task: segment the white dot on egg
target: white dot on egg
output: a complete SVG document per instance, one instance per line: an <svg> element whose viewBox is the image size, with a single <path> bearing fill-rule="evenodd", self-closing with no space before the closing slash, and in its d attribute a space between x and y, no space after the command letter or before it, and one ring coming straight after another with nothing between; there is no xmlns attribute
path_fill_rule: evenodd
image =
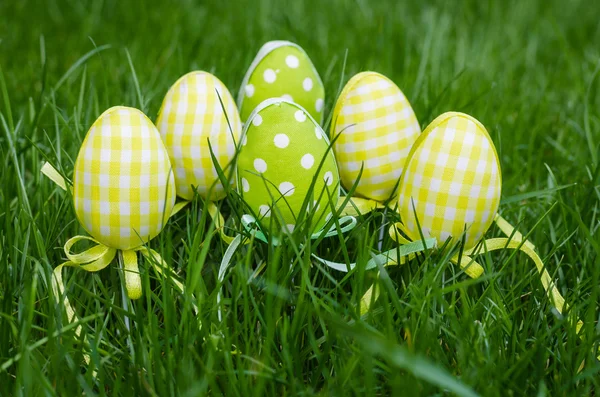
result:
<svg viewBox="0 0 600 397"><path fill-rule="evenodd" d="M250 186L248 180L244 178L241 179L242 185L242 187L244 192L248 192L250 190Z"/></svg>
<svg viewBox="0 0 600 397"><path fill-rule="evenodd" d="M282 227L282 230L285 234L286 230L288 233L292 233L294 231L295 227L295 225L293 224L287 224Z"/></svg>
<svg viewBox="0 0 600 397"><path fill-rule="evenodd" d="M327 186L331 186L333 182L333 175L331 171L327 171L324 175L324 180L327 185Z"/></svg>
<svg viewBox="0 0 600 397"><path fill-rule="evenodd" d="M296 68L299 66L299 59L294 55L288 55L285 60L286 63L288 67L295 69Z"/></svg>
<svg viewBox="0 0 600 397"><path fill-rule="evenodd" d="M265 218L267 218L271 216L271 208L267 205L260 205L259 208L259 215Z"/></svg>
<svg viewBox="0 0 600 397"><path fill-rule="evenodd" d="M306 153L301 159L301 163L302 167L306 169L310 169L313 166L314 162L314 158L312 154Z"/></svg>
<svg viewBox="0 0 600 397"><path fill-rule="evenodd" d="M260 158L256 158L254 161L254 167L257 172L262 173L266 172L267 168L267 164L264 160Z"/></svg>
<svg viewBox="0 0 600 397"><path fill-rule="evenodd" d="M317 200L314 200L312 206L309 204L307 207L307 212L309 212L309 213L314 210L314 212L318 212L320 208L320 206L317 202Z"/></svg>
<svg viewBox="0 0 600 397"><path fill-rule="evenodd" d="M287 225L283 225L281 228L281 231L284 233L293 233L296 227L297 226L292 223L288 223Z"/></svg>
<svg viewBox="0 0 600 397"><path fill-rule="evenodd" d="M308 77L303 80L303 87L305 91L310 91L313 87L313 82L311 78L309 77Z"/></svg>
<svg viewBox="0 0 600 397"><path fill-rule="evenodd" d="M242 145L245 146L247 145L247 134L244 134L242 138Z"/></svg>
<svg viewBox="0 0 600 397"><path fill-rule="evenodd" d="M293 98L292 96L288 94L285 94L281 96L281 98L288 101L293 102Z"/></svg>
<svg viewBox="0 0 600 397"><path fill-rule="evenodd" d="M294 185L290 182L282 182L279 186L279 190L282 195L285 196L290 196L294 194L295 189Z"/></svg>
<svg viewBox="0 0 600 397"><path fill-rule="evenodd" d="M275 82L276 78L276 74L274 70L269 68L264 71L263 76L265 82L270 84L271 83Z"/></svg>
<svg viewBox="0 0 600 397"><path fill-rule="evenodd" d="M260 114L256 114L253 118L252 120L252 124L255 126L259 126L261 125L263 120L261 115Z"/></svg>
<svg viewBox="0 0 600 397"><path fill-rule="evenodd" d="M276 147L281 148L286 148L289 144L289 138L286 134L280 133L282 134L277 134L274 138L274 143Z"/></svg>
<svg viewBox="0 0 600 397"><path fill-rule="evenodd" d="M317 112L321 112L323 108L324 102L322 98L318 98L320 99L317 99L315 104L315 108Z"/></svg>
<svg viewBox="0 0 600 397"><path fill-rule="evenodd" d="M299 110L295 112L295 119L299 122L304 122L306 119L306 115L303 110Z"/></svg>
<svg viewBox="0 0 600 397"><path fill-rule="evenodd" d="M255 89L253 85L254 84L248 84L247 86L246 84L245 91L246 97L251 97L254 95Z"/></svg>
<svg viewBox="0 0 600 397"><path fill-rule="evenodd" d="M319 126L315 127L315 134L317 138L317 139L321 140L322 138L322 134L321 130Z"/></svg>

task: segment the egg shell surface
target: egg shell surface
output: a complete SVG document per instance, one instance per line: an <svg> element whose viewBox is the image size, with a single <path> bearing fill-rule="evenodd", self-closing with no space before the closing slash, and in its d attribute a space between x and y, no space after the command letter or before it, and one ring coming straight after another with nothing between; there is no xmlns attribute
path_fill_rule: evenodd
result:
<svg viewBox="0 0 600 397"><path fill-rule="evenodd" d="M498 209L501 195L501 171L498 157L494 144L484 126L471 116L460 113L449 112L442 115L433 121L419 137L410 152L402 178L399 191L398 202L401 218L410 233L411 238L416 240L421 239L417 219L424 236L437 238L440 243L444 243L449 237L455 241L465 238L465 249L470 249L478 243L489 228Z"/></svg>
<svg viewBox="0 0 600 397"><path fill-rule="evenodd" d="M253 110L263 101L270 98L281 98L297 103L307 110L315 120L322 122L325 93L322 81L316 69L307 54L301 47L294 43L286 41L272 41L265 44L259 51L244 78L238 97L238 103L242 121L245 122Z"/></svg>
<svg viewBox="0 0 600 397"><path fill-rule="evenodd" d="M330 132L331 139L339 135L334 144L334 149L339 168L342 185L349 191L361 176L355 191L355 195L378 201L384 201L396 195L396 190L408 155L412 146L421 132L420 127L412 107L403 93L390 79L376 72L362 72L351 78L342 91L335 105Z"/></svg>
<svg viewBox="0 0 600 397"><path fill-rule="evenodd" d="M161 231L170 214L175 201L175 184L168 155L154 124L140 110L124 107L113 107L104 112L92 125L83 142L75 163L73 193L74 207L79 221L89 234L101 243L112 248L127 250L139 247L153 238Z"/></svg>
<svg viewBox="0 0 600 397"><path fill-rule="evenodd" d="M200 196L215 200L224 199L226 192L220 181L210 153L211 147L221 169L225 170L233 158L236 144L241 134L241 123L236 104L226 86L214 75L200 70L183 75L167 92L158 115L157 126L167 149L174 171L177 188L177 195L186 200L192 200L195 188Z"/></svg>
<svg viewBox="0 0 600 397"><path fill-rule="evenodd" d="M291 233L296 227L305 198L309 196L306 209L311 215L311 232L320 231L332 213L330 202L337 203L340 194L339 179L335 158L325 134L317 122L300 105L280 99L271 99L262 103L253 113L246 124L242 138L242 146L238 157L237 168L238 181L237 188L243 199L253 212L264 229L276 234L286 230ZM281 214L281 222L276 214Z"/></svg>

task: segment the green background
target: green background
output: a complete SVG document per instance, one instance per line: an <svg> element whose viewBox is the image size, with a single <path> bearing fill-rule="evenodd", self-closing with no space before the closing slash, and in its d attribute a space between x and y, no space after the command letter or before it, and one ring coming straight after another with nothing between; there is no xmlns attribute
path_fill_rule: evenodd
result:
<svg viewBox="0 0 600 397"><path fill-rule="evenodd" d="M600 386L600 363L593 361L592 347L597 346L600 241L597 235L599 207L600 82L600 3L593 1L289 1L0 1L0 284L0 395L104 394L122 395L274 394L515 395L588 395ZM68 273L68 289L90 339L93 365L99 369L97 381L80 368L83 348L50 296L51 269L65 259L61 249L66 240L80 232L69 198L38 173L45 156L69 175L84 134L100 112L114 105L138 106L154 120L165 92L178 77L196 68L215 73L235 95L248 65L262 44L273 39L293 40L307 50L326 84L326 120L340 86L358 71L374 70L389 76L406 94L422 127L446 110L470 113L486 126L497 148L503 173L502 214L532 239L574 313L586 321L581 342L568 318L554 312L541 286L537 272L524 255L501 252L481 257L487 276L473 282L448 260L460 248L448 247L382 273L382 296L369 316L361 319L355 306L377 273L360 270L348 276L310 263L309 251L333 260L367 262L383 220L380 212L361 220L360 226L343 238L292 241L276 248L259 243L234 255L235 266L224 281L225 319L221 324L216 315L216 272L226 246L214 236L201 199L175 218L152 244L185 280L189 292L184 298L142 264L144 297L124 310L117 265L94 275L81 271ZM228 218L240 217L241 202L234 196L221 206ZM200 315L192 314L190 292L199 299ZM381 249L391 249L395 245L386 238ZM233 344L241 354L230 354Z"/></svg>

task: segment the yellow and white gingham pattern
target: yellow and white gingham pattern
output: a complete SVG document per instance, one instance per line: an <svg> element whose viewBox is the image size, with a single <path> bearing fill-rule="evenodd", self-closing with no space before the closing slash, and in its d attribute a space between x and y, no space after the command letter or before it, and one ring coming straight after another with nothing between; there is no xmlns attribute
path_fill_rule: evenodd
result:
<svg viewBox="0 0 600 397"><path fill-rule="evenodd" d="M362 166L363 172L356 190L357 195L379 201L384 201L393 195L410 149L420 133L420 127L410 104L399 88L385 76L372 72L363 72L353 77L344 88L335 107L331 131L331 139L340 134L334 145L334 149L343 186L348 189L352 187L359 175Z"/></svg>
<svg viewBox="0 0 600 397"><path fill-rule="evenodd" d="M90 235L108 247L125 250L136 248L153 238L160 232L169 216L175 201L175 185L168 156L157 129L147 117L139 110L125 107L113 107L102 114L91 127L81 147L75 164L73 194L75 211L80 222Z"/></svg>
<svg viewBox="0 0 600 397"><path fill-rule="evenodd" d="M225 194L212 160L208 141L222 170L229 164L235 153L235 145L241 133L241 121L236 105L229 91L221 81L211 74L204 72L192 72L181 77L169 90L163 102L157 121L157 125L168 151L174 171L177 188L177 195L187 200L191 200L194 194L193 185L200 195L206 198L212 187L211 199L216 200L223 198ZM221 105L217 91L218 91L224 106ZM226 114L231 125L231 131L228 125Z"/></svg>
<svg viewBox="0 0 600 397"><path fill-rule="evenodd" d="M465 232L465 249L473 248L483 236L490 226L498 209L501 193L501 175L497 153L489 136L483 125L470 116L459 113L446 113L434 120L416 142L409 156L399 190L399 206L402 219L413 239L421 239L415 216L415 212L425 237L437 237L441 244L451 237L458 240Z"/></svg>

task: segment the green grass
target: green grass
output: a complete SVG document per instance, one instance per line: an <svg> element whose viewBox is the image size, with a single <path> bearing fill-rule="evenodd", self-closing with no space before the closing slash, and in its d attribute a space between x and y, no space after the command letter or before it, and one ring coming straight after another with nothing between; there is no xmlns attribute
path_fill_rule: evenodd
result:
<svg viewBox="0 0 600 397"><path fill-rule="evenodd" d="M172 1L21 1L0 1L0 240L0 395L199 395L203 393L237 395L324 394L461 395L595 395L600 385L600 366L591 350L598 345L598 302L600 291L599 187L600 99L600 5L593 1L474 1L470 2L320 1ZM227 246L215 237L200 198L188 210L177 215L151 244L187 283L185 297L141 263L145 295L124 311L119 271L116 264L98 273L68 272L68 290L89 341L91 368L82 368L85 346L52 298L49 280L54 267L64 261L62 246L68 238L82 233L68 197L38 172L46 158L70 175L80 144L91 123L104 109L118 104L138 107L154 119L167 88L181 75L197 68L215 73L235 94L247 67L263 41L286 38L302 45L312 58L326 85L326 112L330 112L341 81L362 70L376 70L392 78L410 99L422 127L448 109L470 113L487 126L498 150L503 173L502 215L530 236L573 311L586 322L581 341L569 320L553 311L533 264L523 255L501 250L481 257L487 275L474 282L448 261L456 246L422 255L406 265L386 268L381 277L382 295L369 315L361 318L356 305L376 275L373 270L342 274L310 261L309 251L299 251L300 238L277 248L259 243L234 255L235 265L224 280L224 323L217 321L217 269ZM343 262L346 255L362 265L370 259L382 214L374 212L343 238L329 238L307 248L331 260ZM221 205L224 214L240 205L232 198ZM196 297L201 312L194 316L191 293ZM383 249L391 249L395 243L385 240ZM488 236L501 235L494 226Z"/></svg>

